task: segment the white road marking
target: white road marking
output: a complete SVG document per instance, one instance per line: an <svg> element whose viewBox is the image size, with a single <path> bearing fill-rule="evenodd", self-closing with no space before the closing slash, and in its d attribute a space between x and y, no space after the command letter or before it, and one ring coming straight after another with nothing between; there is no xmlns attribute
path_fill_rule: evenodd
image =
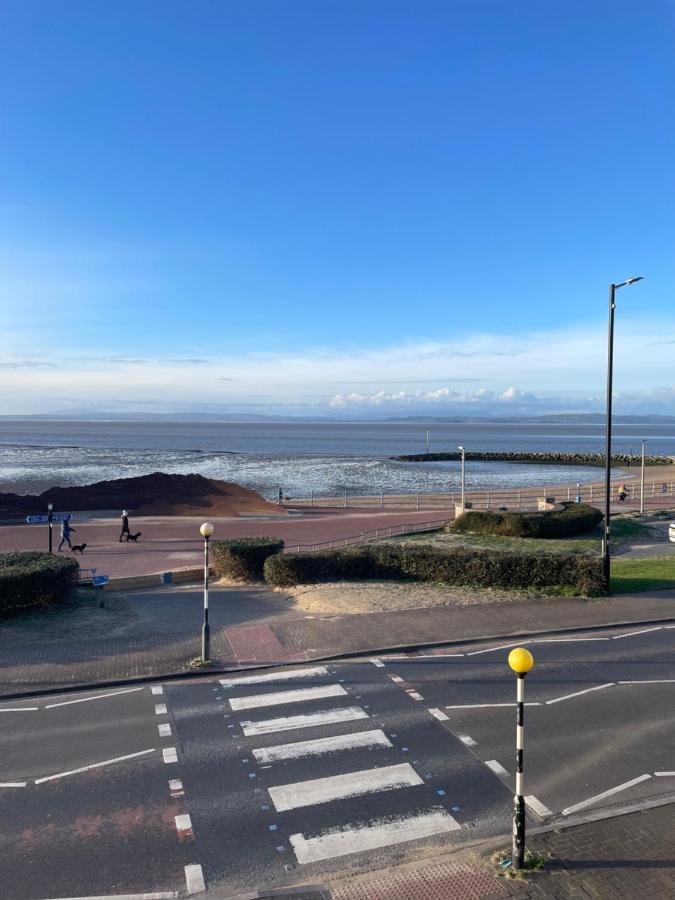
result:
<svg viewBox="0 0 675 900"><path fill-rule="evenodd" d="M186 889L188 894L193 894L206 891L206 887L203 872L201 865L193 865L184 866L186 882Z"/></svg>
<svg viewBox="0 0 675 900"><path fill-rule="evenodd" d="M460 829L459 823L444 810L440 809L432 812L414 816L375 821L368 826L350 827L340 830L332 830L313 838L306 838L300 833L291 835L289 839L299 864L304 864L416 840Z"/></svg>
<svg viewBox="0 0 675 900"><path fill-rule="evenodd" d="M610 637L589 637L585 638L554 638L534 639L533 643L549 643L574 642L609 641Z"/></svg>
<svg viewBox="0 0 675 900"><path fill-rule="evenodd" d="M644 781L651 779L651 774L643 774L643 775L603 792L593 796L581 802L562 810L562 815L568 815L592 805L598 801L604 799L617 793L626 790L635 785Z"/></svg>
<svg viewBox="0 0 675 900"><path fill-rule="evenodd" d="M477 742L472 738L468 735L464 734L457 734L457 736L465 745L470 746L477 746Z"/></svg>
<svg viewBox="0 0 675 900"><path fill-rule="evenodd" d="M40 707L18 707L14 708L0 708L0 713L7 712L15 712L34 711L38 711Z"/></svg>
<svg viewBox="0 0 675 900"><path fill-rule="evenodd" d="M403 683L404 679L401 677L397 675L391 675L391 674L388 676L393 682L398 683Z"/></svg>
<svg viewBox="0 0 675 900"><path fill-rule="evenodd" d="M85 772L97 768L146 755L150 753L155 752L155 748L151 748L146 750L92 764L72 770L63 772L40 778L35 780L35 784L41 784L49 781L68 776Z"/></svg>
<svg viewBox="0 0 675 900"><path fill-rule="evenodd" d="M447 709L466 709L489 708L513 708L517 705L514 701L507 703L488 703L478 704L456 705L451 705L444 707ZM541 706L542 702L526 702L524 706Z"/></svg>
<svg viewBox="0 0 675 900"><path fill-rule="evenodd" d="M386 665L379 659L375 658L371 658L369 661L376 667L383 667Z"/></svg>
<svg viewBox="0 0 675 900"><path fill-rule="evenodd" d="M620 681L617 683L621 685L634 684L656 684L671 683L675 683L675 679L662 679L660 680L640 680L624 681Z"/></svg>
<svg viewBox="0 0 675 900"><path fill-rule="evenodd" d="M155 715L167 715L167 705L163 703L155 705Z"/></svg>
<svg viewBox="0 0 675 900"><path fill-rule="evenodd" d="M322 666L301 669L282 672L278 672L227 679L220 679L220 684L225 687L235 687L239 685L253 685L287 680L297 678L306 678L323 676L327 676L328 672L326 668Z"/></svg>
<svg viewBox="0 0 675 900"><path fill-rule="evenodd" d="M175 747L171 747L167 748L163 748L163 757L164 763L168 764L177 762L177 752Z"/></svg>
<svg viewBox="0 0 675 900"><path fill-rule="evenodd" d="M344 798L425 784L409 763L404 763L385 767L363 770L347 774L332 776L268 788L268 792L278 812L325 803Z"/></svg>
<svg viewBox="0 0 675 900"><path fill-rule="evenodd" d="M244 736L253 736L307 727L321 726L360 719L369 718L368 713L359 707L349 707L338 710L328 710L312 714L300 715L260 721L256 722L241 722Z"/></svg>
<svg viewBox="0 0 675 900"><path fill-rule="evenodd" d="M164 691L163 692L163 687L159 685L154 685L152 686L151 687L151 693L154 695L163 695Z"/></svg>
<svg viewBox="0 0 675 900"><path fill-rule="evenodd" d="M191 819L189 814L183 814L175 816L175 822L177 831L191 831L192 829Z"/></svg>
<svg viewBox="0 0 675 900"><path fill-rule="evenodd" d="M108 895L101 895L72 898L58 898L58 900L175 900L180 896L179 892L171 891L169 892L155 892L138 894Z"/></svg>
<svg viewBox="0 0 675 900"><path fill-rule="evenodd" d="M519 646L523 646L528 643L531 643L531 641L522 641L520 642L510 643L506 645L502 645L479 650L470 652L467 652L466 656L471 656L510 648Z"/></svg>
<svg viewBox="0 0 675 900"><path fill-rule="evenodd" d="M260 708L269 706L289 704L346 695L346 690L339 684L298 689L259 695L248 697L232 698L229 702L233 711Z"/></svg>
<svg viewBox="0 0 675 900"><path fill-rule="evenodd" d="M369 731L352 733L314 740L284 744L270 747L252 750L253 755L259 764L264 765L286 759L294 759L357 748L372 747L392 747L391 743L387 738L383 731L378 729Z"/></svg>
<svg viewBox="0 0 675 900"><path fill-rule="evenodd" d="M424 700L424 697L416 691L414 690L409 690L405 692L410 696L410 697L416 701L420 701Z"/></svg>
<svg viewBox="0 0 675 900"><path fill-rule="evenodd" d="M614 640L642 634L652 632L657 630L661 630L662 626L658 626L649 628L613 636L612 639Z"/></svg>
<svg viewBox="0 0 675 900"><path fill-rule="evenodd" d="M170 724L166 723L158 725L158 732L160 737L168 737L172 736L172 732Z"/></svg>
<svg viewBox="0 0 675 900"><path fill-rule="evenodd" d="M489 768L496 774L502 776L508 776L509 773L507 771L497 760L489 760L485 761L485 765Z"/></svg>
<svg viewBox="0 0 675 900"><path fill-rule="evenodd" d="M675 777L675 771L661 771L653 773L657 777Z"/></svg>
<svg viewBox="0 0 675 900"><path fill-rule="evenodd" d="M551 811L533 795L528 795L524 797L525 804L534 811L538 815L543 818L552 815Z"/></svg>
<svg viewBox="0 0 675 900"><path fill-rule="evenodd" d="M125 689L89 697L46 705L44 709L49 709L86 702L97 700L129 693L143 691L143 687L135 688Z"/></svg>
<svg viewBox="0 0 675 900"><path fill-rule="evenodd" d="M183 790L183 782L179 779L169 779L169 787L170 791L174 792Z"/></svg>
<svg viewBox="0 0 675 900"><path fill-rule="evenodd" d="M585 694L607 688L611 686L615 686L616 683L612 682L590 688L580 691L565 695L546 701L546 705L549 705L569 699L584 695Z"/></svg>
<svg viewBox="0 0 675 900"><path fill-rule="evenodd" d="M446 721L450 718L443 712L437 708L430 708L428 711L436 718L441 721Z"/></svg>
<svg viewBox="0 0 675 900"><path fill-rule="evenodd" d="M0 788L7 788L7 787L11 788L26 787L28 782L23 782L0 782Z"/></svg>

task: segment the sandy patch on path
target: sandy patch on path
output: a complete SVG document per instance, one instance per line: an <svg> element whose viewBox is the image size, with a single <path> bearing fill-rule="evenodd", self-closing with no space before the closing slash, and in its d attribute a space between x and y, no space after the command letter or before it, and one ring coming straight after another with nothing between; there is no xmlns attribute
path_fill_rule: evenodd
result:
<svg viewBox="0 0 675 900"><path fill-rule="evenodd" d="M327 584L305 585L289 589L284 589L284 593L291 597L297 610L317 614L354 614L451 605L460 606L531 599L532 595L514 591L503 591L428 584L372 581L368 582L339 582Z"/></svg>

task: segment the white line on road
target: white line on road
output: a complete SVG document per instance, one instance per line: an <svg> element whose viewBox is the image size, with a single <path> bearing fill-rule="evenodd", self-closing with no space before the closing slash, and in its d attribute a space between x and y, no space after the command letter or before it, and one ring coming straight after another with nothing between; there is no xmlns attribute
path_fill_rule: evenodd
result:
<svg viewBox="0 0 675 900"><path fill-rule="evenodd" d="M508 776L509 773L507 771L497 760L489 760L485 761L485 765L489 768L496 774L502 776Z"/></svg>
<svg viewBox="0 0 675 900"><path fill-rule="evenodd" d="M191 819L189 814L181 814L175 816L175 821L177 832L192 831L192 826Z"/></svg>
<svg viewBox="0 0 675 900"><path fill-rule="evenodd" d="M23 781L24 782L0 782L0 788L11 788L26 787L28 782Z"/></svg>
<svg viewBox="0 0 675 900"><path fill-rule="evenodd" d="M159 685L153 685L155 686L151 686L151 693L154 695L163 695L164 691L163 692L163 687Z"/></svg>
<svg viewBox="0 0 675 900"><path fill-rule="evenodd" d="M661 771L653 773L657 777L675 777L675 771Z"/></svg>
<svg viewBox="0 0 675 900"><path fill-rule="evenodd" d="M155 704L155 715L167 715L167 705L163 703Z"/></svg>
<svg viewBox="0 0 675 900"><path fill-rule="evenodd" d="M183 790L183 782L179 779L169 779L169 788L171 792L178 792Z"/></svg>
<svg viewBox="0 0 675 900"><path fill-rule="evenodd" d="M510 648L518 646L523 646L528 643L531 643L531 641L521 641L523 642L509 643L511 644L497 646L470 652L465 655L470 656L477 655L487 653Z"/></svg>
<svg viewBox="0 0 675 900"><path fill-rule="evenodd" d="M649 628L627 633L616 635L612 637L613 640L620 639L632 636L636 636L642 634L652 632L657 630L661 630L662 626L658 626Z"/></svg>
<svg viewBox="0 0 675 900"><path fill-rule="evenodd" d="M386 665L379 659L375 658L371 658L369 661L376 667L383 667Z"/></svg>
<svg viewBox="0 0 675 900"><path fill-rule="evenodd" d="M477 704L455 705L449 705L444 708L448 709L467 709L490 708L513 708L517 705L514 701L507 703L489 703ZM541 706L541 702L526 702L524 706Z"/></svg>
<svg viewBox="0 0 675 900"><path fill-rule="evenodd" d="M308 727L320 726L367 718L369 714L359 707L348 707L340 710L328 710L312 714L300 715L260 721L256 722L241 722L244 736L253 736Z"/></svg>
<svg viewBox="0 0 675 900"><path fill-rule="evenodd" d="M532 795L528 795L524 797L525 804L534 811L538 815L543 818L552 815L551 810L538 800L536 796Z"/></svg>
<svg viewBox="0 0 675 900"><path fill-rule="evenodd" d="M166 723L158 725L158 732L160 737L168 737L172 736L172 732L170 724Z"/></svg>
<svg viewBox="0 0 675 900"><path fill-rule="evenodd" d="M621 685L636 684L654 684L675 683L675 679L663 679L659 680L640 680L624 681L620 681L617 683Z"/></svg>
<svg viewBox="0 0 675 900"><path fill-rule="evenodd" d="M410 696L410 697L416 701L420 701L424 700L424 697L416 691L414 690L409 690L405 692Z"/></svg>
<svg viewBox="0 0 675 900"><path fill-rule="evenodd" d="M44 709L49 709L91 701L134 692L143 691L143 687L126 689L74 700L65 701L53 704L46 705Z"/></svg>
<svg viewBox="0 0 675 900"><path fill-rule="evenodd" d="M553 638L535 639L533 643L553 643L580 642L603 641L607 641L611 639L608 637L589 637L585 638Z"/></svg>
<svg viewBox="0 0 675 900"><path fill-rule="evenodd" d="M72 898L58 898L58 900L175 900L180 896L179 892L172 891L168 892L156 892L137 894L100 895Z"/></svg>
<svg viewBox="0 0 675 900"><path fill-rule="evenodd" d="M203 874L202 865L193 865L184 866L186 882L186 889L188 894L194 894L206 891L205 879Z"/></svg>
<svg viewBox="0 0 675 900"><path fill-rule="evenodd" d="M590 688L580 691L565 695L546 701L546 705L549 705L569 699L584 695L585 694L607 688L611 686L615 686L616 683L612 682Z"/></svg>
<svg viewBox="0 0 675 900"><path fill-rule="evenodd" d="M5 712L18 712L31 711L35 711L39 710L39 707L17 707L15 708L0 708L0 713Z"/></svg>
<svg viewBox="0 0 675 900"><path fill-rule="evenodd" d="M385 767L363 770L347 774L327 777L272 787L267 790L278 812L330 802L340 799L425 784L409 763L404 763Z"/></svg>
<svg viewBox="0 0 675 900"><path fill-rule="evenodd" d="M437 708L430 708L428 711L436 718L440 721L446 721L450 718L443 712Z"/></svg>
<svg viewBox="0 0 675 900"><path fill-rule="evenodd" d="M299 864L303 864L398 844L460 829L459 823L444 810L436 810L430 813L395 819L374 821L371 825L347 828L340 831L331 831L313 838L306 839L301 833L291 835L289 839Z"/></svg>
<svg viewBox="0 0 675 900"><path fill-rule="evenodd" d="M562 810L562 815L569 815L617 793L626 790L635 785L644 781L651 779L651 774L645 774L608 790L593 796L581 802Z"/></svg>
<svg viewBox="0 0 675 900"><path fill-rule="evenodd" d="M457 736L461 742L470 747L473 746L477 746L477 742L472 738L468 735L464 734L457 734Z"/></svg>
<svg viewBox="0 0 675 900"><path fill-rule="evenodd" d="M167 748L163 748L163 759L164 763L168 764L177 762L177 751L175 747L171 747Z"/></svg>
<svg viewBox="0 0 675 900"><path fill-rule="evenodd" d="M393 682L398 683L403 683L404 679L401 677L397 675L391 675L391 674L388 676Z"/></svg>
<svg viewBox="0 0 675 900"><path fill-rule="evenodd" d="M294 759L357 748L374 747L392 747L391 743L387 738L383 731L378 729L369 731L352 733L313 740L285 744L252 750L253 755L259 764L266 765L283 759Z"/></svg>
<svg viewBox="0 0 675 900"><path fill-rule="evenodd" d="M92 764L72 770L63 772L40 778L35 780L35 785L40 784L63 777L82 773L90 770L119 762L137 758L156 751L154 747L146 750Z"/></svg>
<svg viewBox="0 0 675 900"><path fill-rule="evenodd" d="M346 695L347 693L340 684L305 688L287 691L271 693L246 697L233 698L229 701L232 711L260 708L269 706L289 704Z"/></svg>
<svg viewBox="0 0 675 900"><path fill-rule="evenodd" d="M271 682L284 681L296 678L306 678L322 676L327 676L328 672L326 668L321 666L282 672L278 672L227 679L220 679L220 684L225 687L235 687L241 685L253 685Z"/></svg>

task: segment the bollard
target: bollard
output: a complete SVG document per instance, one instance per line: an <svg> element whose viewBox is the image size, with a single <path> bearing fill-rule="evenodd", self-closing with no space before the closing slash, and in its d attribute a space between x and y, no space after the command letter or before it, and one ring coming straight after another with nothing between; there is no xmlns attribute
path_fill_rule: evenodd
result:
<svg viewBox="0 0 675 900"><path fill-rule="evenodd" d="M525 677L532 667L534 662L532 655L527 649L520 647L512 649L508 657L508 664L517 676L516 723L516 788L514 798L512 865L514 871L520 871L524 868L525 848L525 807L523 789L524 729L524 713Z"/></svg>

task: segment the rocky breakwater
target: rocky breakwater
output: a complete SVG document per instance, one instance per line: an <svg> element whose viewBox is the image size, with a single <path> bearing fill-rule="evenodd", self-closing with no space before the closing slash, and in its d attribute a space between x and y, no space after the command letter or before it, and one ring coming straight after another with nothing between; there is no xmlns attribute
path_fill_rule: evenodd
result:
<svg viewBox="0 0 675 900"><path fill-rule="evenodd" d="M230 516L255 513L284 513L281 508L264 500L260 494L237 484L205 478L197 474L182 475L157 472L144 476L103 481L87 485L51 488L38 495L20 495L12 493L0 493L0 519L22 518L30 514L44 514L50 502L56 511L127 510L135 515L157 515L184 516L195 515Z"/></svg>
<svg viewBox="0 0 675 900"><path fill-rule="evenodd" d="M465 458L472 461L526 463L560 465L576 465L605 467L605 454L593 453L500 451L466 451ZM454 461L461 459L461 452L455 451L402 455L391 457L393 461L416 462ZM640 455L614 454L611 458L612 466L636 467L642 463ZM645 457L645 465L650 466L658 466L673 465L675 457L650 455Z"/></svg>

